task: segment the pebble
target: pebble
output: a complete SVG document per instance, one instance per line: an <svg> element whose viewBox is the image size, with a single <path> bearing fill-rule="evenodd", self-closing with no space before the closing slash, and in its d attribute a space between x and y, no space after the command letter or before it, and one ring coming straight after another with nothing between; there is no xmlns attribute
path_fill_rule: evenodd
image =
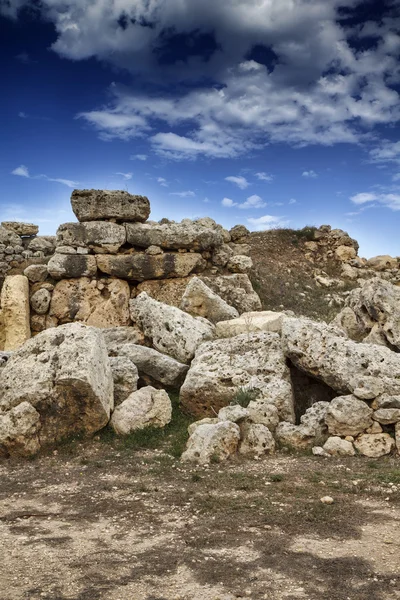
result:
<svg viewBox="0 0 400 600"><path fill-rule="evenodd" d="M334 503L334 499L332 497L328 496L325 496L320 499L320 500L323 504L327 504L330 505Z"/></svg>

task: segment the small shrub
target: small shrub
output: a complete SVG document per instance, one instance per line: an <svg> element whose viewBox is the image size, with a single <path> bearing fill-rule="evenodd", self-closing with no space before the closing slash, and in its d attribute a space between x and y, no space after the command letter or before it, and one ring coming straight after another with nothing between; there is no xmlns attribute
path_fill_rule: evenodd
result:
<svg viewBox="0 0 400 600"><path fill-rule="evenodd" d="M282 474L272 474L270 477L270 481L273 482L279 482L283 481L284 477Z"/></svg>
<svg viewBox="0 0 400 600"><path fill-rule="evenodd" d="M259 390L252 388L240 388L237 392L234 397L230 403L230 405L239 405L246 409L249 403L257 398L259 394Z"/></svg>

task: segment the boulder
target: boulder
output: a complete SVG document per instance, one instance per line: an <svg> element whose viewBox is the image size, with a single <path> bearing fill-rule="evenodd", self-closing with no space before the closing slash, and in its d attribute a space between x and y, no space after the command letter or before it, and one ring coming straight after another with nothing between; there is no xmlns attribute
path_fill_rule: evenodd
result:
<svg viewBox="0 0 400 600"><path fill-rule="evenodd" d="M1 226L9 231L13 232L19 236L29 236L29 237L37 235L39 231L39 227L34 224L22 222L11 222L7 221L1 223Z"/></svg>
<svg viewBox="0 0 400 600"><path fill-rule="evenodd" d="M346 396L341 396L333 399L330 403L325 416L325 421L331 434L339 436L355 436L363 432L372 425L372 418L373 410L364 402L351 395Z"/></svg>
<svg viewBox="0 0 400 600"><path fill-rule="evenodd" d="M338 260L342 262L347 262L355 258L357 255L356 249L353 247L345 245L341 245L335 248L335 255Z"/></svg>
<svg viewBox="0 0 400 600"><path fill-rule="evenodd" d="M248 420L256 424L261 424L266 426L272 432L274 432L279 422L279 413L277 407L274 405L262 400L252 400L248 405L247 410L249 415Z"/></svg>
<svg viewBox="0 0 400 600"><path fill-rule="evenodd" d="M217 418L204 418L202 419L194 422L190 424L188 428L188 433L190 437L198 427L205 424L215 424L220 422L221 421Z"/></svg>
<svg viewBox="0 0 400 600"><path fill-rule="evenodd" d="M43 252L43 255L48 256L54 253L56 242L56 236L39 236L35 237L28 243L27 250L34 252Z"/></svg>
<svg viewBox="0 0 400 600"><path fill-rule="evenodd" d="M116 408L111 418L110 424L114 430L119 435L127 435L137 430L140 430L148 427L161 428L168 424L171 420L172 414L172 407L170 399L165 390L158 390L150 386L147 386L133 393L123 402Z"/></svg>
<svg viewBox="0 0 400 600"><path fill-rule="evenodd" d="M87 277L94 277L97 272L96 256L80 255L76 254L70 255L61 254L57 253L52 256L49 261L47 266L50 276L57 280L60 279L65 279Z"/></svg>
<svg viewBox="0 0 400 600"><path fill-rule="evenodd" d="M235 308L240 314L255 311L260 311L262 307L261 301L258 295L254 290L247 274L233 274L231 275L222 275L214 277L205 276L201 275L200 277L205 284L229 304Z"/></svg>
<svg viewBox="0 0 400 600"><path fill-rule="evenodd" d="M333 456L354 456L355 454L353 443L336 436L330 436L323 446L324 451Z"/></svg>
<svg viewBox="0 0 400 600"><path fill-rule="evenodd" d="M218 421L230 421L235 423L239 423L249 417L249 411L245 408L239 405L230 405L223 408L218 412Z"/></svg>
<svg viewBox="0 0 400 600"><path fill-rule="evenodd" d="M277 334L262 332L240 335L233 338L217 340L203 343L198 349L181 390L180 400L185 411L195 416L201 417L217 413L220 409L230 403L239 391L248 392L250 401L258 394L258 399L276 406L282 419L294 420L293 394L290 382L290 374L281 349L280 339Z"/></svg>
<svg viewBox="0 0 400 600"><path fill-rule="evenodd" d="M18 246L21 244L21 240L19 236L15 232L5 228L5 227L1 226L0 229L0 244L2 244L7 247L7 246L11 246L13 247Z"/></svg>
<svg viewBox="0 0 400 600"><path fill-rule="evenodd" d="M121 222L143 222L148 219L150 212L150 204L148 198L140 195L132 195L125 191L92 190L73 190L71 197L71 203L74 214L80 222L93 221L100 221L112 219Z"/></svg>
<svg viewBox="0 0 400 600"><path fill-rule="evenodd" d="M144 336L141 330L135 325L129 326L119 326L100 329L105 340L109 356L118 356L119 352L123 346L127 344L142 345L144 344Z"/></svg>
<svg viewBox="0 0 400 600"><path fill-rule="evenodd" d="M340 330L324 323L318 323L305 318L287 318L283 320L282 331L282 339L283 351L296 367L314 378L321 380L341 395L347 395L351 393L358 398L366 400L371 400L383 394L396 395L400 394L400 380L396 375L400 370L400 355L382 346L364 344L355 342L346 338Z"/></svg>
<svg viewBox="0 0 400 600"><path fill-rule="evenodd" d="M387 425L396 423L400 421L400 408L381 408L373 412L372 417L373 419L383 425Z"/></svg>
<svg viewBox="0 0 400 600"><path fill-rule="evenodd" d="M184 278L177 278L161 280L149 280L138 284L137 289L138 293L145 292L155 300L178 308L181 306L182 298L188 284L194 276L194 275Z"/></svg>
<svg viewBox="0 0 400 600"><path fill-rule="evenodd" d="M395 441L388 433L379 433L377 434L364 434L360 436L355 440L354 444L358 452L363 455L372 458L377 458L391 453L395 447Z"/></svg>
<svg viewBox="0 0 400 600"><path fill-rule="evenodd" d="M299 426L285 421L281 421L278 425L275 431L275 438L279 445L288 448L298 450L303 450L309 448L314 445L314 438L307 435L303 429Z"/></svg>
<svg viewBox="0 0 400 600"><path fill-rule="evenodd" d="M123 356L109 357L113 377L114 387L114 405L117 406L127 399L131 394L137 390L137 384L139 376L137 367L135 365L129 358Z"/></svg>
<svg viewBox="0 0 400 600"><path fill-rule="evenodd" d="M205 319L199 317L195 318L181 310L156 301L143 291L139 296L130 302L132 320L138 324L155 349L172 357L182 363L190 362L200 344L205 341L214 338L214 326Z"/></svg>
<svg viewBox="0 0 400 600"><path fill-rule="evenodd" d="M224 240L220 231L206 226L198 222L185 220L183 223L149 224L144 224L138 223L132 224L126 223L127 239L128 243L135 247L146 248L153 246L168 250L186 249L194 250L199 252L212 249L222 245Z"/></svg>
<svg viewBox="0 0 400 600"><path fill-rule="evenodd" d="M282 313L271 311L264 311L262 312L253 312L243 313L240 317L218 322L216 326L216 336L219 338L224 338L233 337L245 333L264 331L270 332L281 333L282 321L285 315Z"/></svg>
<svg viewBox="0 0 400 600"><path fill-rule="evenodd" d="M144 253L132 253L134 254L116 255L96 255L98 269L103 273L123 279L141 282L150 279L181 278L204 268L204 261L201 254L193 253L167 253L156 255L151 255Z"/></svg>
<svg viewBox="0 0 400 600"><path fill-rule="evenodd" d="M48 312L52 296L50 292L47 289L43 288L37 291L31 296L30 301L31 307L34 312L40 315L44 315Z"/></svg>
<svg viewBox="0 0 400 600"><path fill-rule="evenodd" d="M116 279L91 280L87 278L61 280L56 285L52 297L50 307L50 315L58 319L59 323L66 323L74 321L79 321L95 327L106 327L127 326L130 322L129 306L130 290L127 282Z"/></svg>
<svg viewBox="0 0 400 600"><path fill-rule="evenodd" d="M298 449L304 449L309 448L317 444L322 444L326 441L328 434L325 418L329 404L330 403L321 401L315 403L301 416L299 425L295 425L287 422L282 422L278 424L275 433L277 441L282 445Z"/></svg>
<svg viewBox="0 0 400 600"><path fill-rule="evenodd" d="M231 241L238 244L245 243L247 242L248 238L250 235L250 231L243 225L237 224L239 225L234 226L229 232L229 233L231 237Z"/></svg>
<svg viewBox="0 0 400 600"><path fill-rule="evenodd" d="M239 316L238 310L226 303L221 297L216 294L202 281L197 277L193 277L189 282L183 295L180 308L193 316L198 316L206 318L214 324L229 319L233 319Z"/></svg>
<svg viewBox="0 0 400 600"><path fill-rule="evenodd" d="M394 269L398 267L398 263L397 259L392 257L388 255L378 255L367 260L367 267L379 272L384 271L388 269Z"/></svg>
<svg viewBox="0 0 400 600"><path fill-rule="evenodd" d="M48 275L48 270L46 265L29 265L24 271L24 275L28 278L31 283L43 282L47 279Z"/></svg>
<svg viewBox="0 0 400 600"><path fill-rule="evenodd" d="M229 260L227 264L227 269L234 273L246 273L251 270L253 266L253 262L251 258L247 256L243 255L233 255Z"/></svg>
<svg viewBox="0 0 400 600"><path fill-rule="evenodd" d="M252 456L259 457L265 454L269 454L275 452L275 441L271 432L265 425L253 423L245 423L240 426L241 432L241 441L238 448L239 453L248 456Z"/></svg>
<svg viewBox="0 0 400 600"><path fill-rule="evenodd" d="M5 333L4 350L14 350L18 348L23 344L31 337L30 324L29 283L27 277L23 275L6 276L1 292L1 298L0 302L2 309L2 314L3 328Z"/></svg>
<svg viewBox="0 0 400 600"><path fill-rule="evenodd" d="M20 349L13 353L2 370L0 381L0 431L4 431L4 423L15 421L14 409L21 407L21 429L14 430L15 438L7 434L0 438L0 447L5 454L30 454L45 446L52 445L70 435L82 434L89 435L107 425L113 405L113 380L105 343L101 335L96 329L75 323L44 331L28 341ZM28 428L28 421L33 425Z"/></svg>
<svg viewBox="0 0 400 600"><path fill-rule="evenodd" d="M185 452L182 455L181 460L202 464L206 464L214 460L218 462L225 460L236 453L240 438L240 430L238 425L229 421L224 421L214 424L203 424L197 427L189 438Z"/></svg>
<svg viewBox="0 0 400 600"><path fill-rule="evenodd" d="M60 225L57 231L57 246L67 246L88 248L92 250L96 253L105 253L114 254L118 252L122 245L126 244L126 231L125 226L106 221L92 221L83 223L67 223Z"/></svg>
<svg viewBox="0 0 400 600"><path fill-rule="evenodd" d="M126 343L118 347L109 346L109 351L112 356L124 356L130 359L137 367L140 377L147 383L157 387L160 385L175 389L180 387L188 371L188 366L174 359L151 348L131 343Z"/></svg>
<svg viewBox="0 0 400 600"><path fill-rule="evenodd" d="M0 456L28 456L36 454L40 449L39 433L41 426L39 413L29 402L23 401L5 413L0 413Z"/></svg>
<svg viewBox="0 0 400 600"><path fill-rule="evenodd" d="M400 395L395 396L391 395L384 394L378 398L374 400L371 406L374 410L392 408L396 409L400 409Z"/></svg>

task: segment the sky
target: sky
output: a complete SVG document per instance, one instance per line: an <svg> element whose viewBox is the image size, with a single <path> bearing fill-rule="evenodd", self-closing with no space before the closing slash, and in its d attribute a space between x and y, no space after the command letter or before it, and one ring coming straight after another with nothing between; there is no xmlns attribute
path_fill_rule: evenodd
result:
<svg viewBox="0 0 400 600"><path fill-rule="evenodd" d="M347 231L360 242L360 255L368 257L380 254L400 255L400 0L10 0L0 0L0 66L3 84L0 99L0 220L20 220L38 223L41 235L54 234L60 223L76 220L69 205L73 188L121 189L148 196L152 205L151 220L211 217L228 228L240 222L252 230L327 224Z"/></svg>

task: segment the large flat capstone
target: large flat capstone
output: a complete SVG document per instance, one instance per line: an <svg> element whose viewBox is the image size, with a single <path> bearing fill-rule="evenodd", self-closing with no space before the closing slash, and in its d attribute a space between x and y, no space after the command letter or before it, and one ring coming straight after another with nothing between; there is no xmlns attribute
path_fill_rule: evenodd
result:
<svg viewBox="0 0 400 600"><path fill-rule="evenodd" d="M150 203L147 197L138 195L132 195L125 191L115 190L117 191L99 190L90 189L92 190L73 190L71 197L71 202L73 211L79 221L98 221L112 219L121 222L129 221L138 222L143 222L148 219L150 212Z"/></svg>

